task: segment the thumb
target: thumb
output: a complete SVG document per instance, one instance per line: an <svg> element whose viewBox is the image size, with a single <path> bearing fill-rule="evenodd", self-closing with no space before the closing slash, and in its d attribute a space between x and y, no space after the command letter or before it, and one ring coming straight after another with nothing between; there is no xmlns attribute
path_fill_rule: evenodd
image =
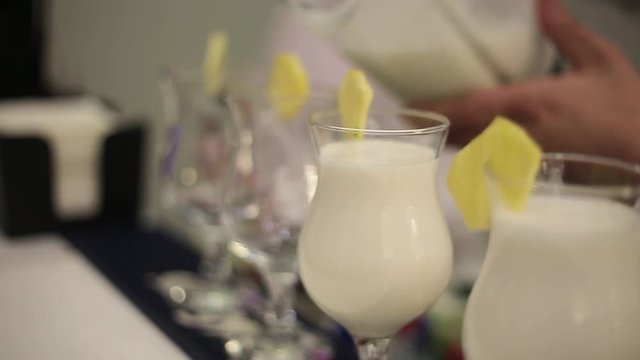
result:
<svg viewBox="0 0 640 360"><path fill-rule="evenodd" d="M611 44L599 35L593 32L577 20L561 2L560 0L539 0L538 5L538 14L541 27L548 37L552 40L559 51L569 62L574 69L578 70L582 70L607 66L611 61Z"/></svg>

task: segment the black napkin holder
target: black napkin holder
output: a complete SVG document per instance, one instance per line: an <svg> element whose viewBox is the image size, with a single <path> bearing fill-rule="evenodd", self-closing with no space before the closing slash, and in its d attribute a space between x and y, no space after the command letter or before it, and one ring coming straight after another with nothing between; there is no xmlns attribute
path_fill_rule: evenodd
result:
<svg viewBox="0 0 640 360"><path fill-rule="evenodd" d="M58 219L53 209L53 166L51 149L45 139L37 137L21 137L0 133L0 228L5 235L12 237L59 230L63 227L72 226L77 223L85 224L94 222L135 221L141 205L141 187L143 179L143 159L146 128L143 121L134 121L125 126L118 127L105 137L100 162L100 188L101 208L95 217L76 222L62 221Z"/></svg>

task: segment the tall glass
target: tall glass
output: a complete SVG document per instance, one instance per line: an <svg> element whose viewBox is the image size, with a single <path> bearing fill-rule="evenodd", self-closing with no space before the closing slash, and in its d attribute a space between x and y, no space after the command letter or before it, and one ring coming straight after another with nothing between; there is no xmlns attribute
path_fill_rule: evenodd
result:
<svg viewBox="0 0 640 360"><path fill-rule="evenodd" d="M335 94L313 94L306 101L299 114L292 119L284 119L273 104L262 92L236 93L228 98L237 126L240 130L240 145L231 175L232 179L225 191L225 203L224 222L229 234L234 253L256 267L264 282L266 289L266 301L263 308L258 309L266 327L265 333L258 341L253 359L305 359L324 358L330 350L321 339L299 328L294 307L295 289L298 279L296 252L299 233L316 186L317 171L305 116L320 104L326 106L335 105Z"/></svg>
<svg viewBox="0 0 640 360"><path fill-rule="evenodd" d="M174 271L162 274L156 278L156 286L177 305L192 314L202 314L208 320L212 313L226 314L237 307L234 289L230 285L230 264L220 217L222 209L222 188L228 179L226 174L235 154L237 132L222 97L211 96L205 93L200 72L172 68L166 73L161 84L165 115L167 119L165 149L162 167L160 199L164 221L170 223L170 227L178 230L201 256L198 272Z"/></svg>
<svg viewBox="0 0 640 360"><path fill-rule="evenodd" d="M546 154L527 208L518 213L505 206L491 171L487 172L487 181L491 188L492 222L489 246L483 266L468 303L464 323L463 342L467 360L560 360L573 359L588 360L605 359L628 360L637 359L640 353L640 234L640 166L609 159L576 154ZM513 187L524 186L525 182L516 181L504 185Z"/></svg>
<svg viewBox="0 0 640 360"><path fill-rule="evenodd" d="M312 115L311 128L320 164L318 188L300 237L298 256L302 281L310 296L320 308L348 329L355 339L361 359L385 359L389 339L402 327L425 312L438 298L445 289L452 272L452 244L437 194L436 173L438 158L445 141L449 125L448 119L434 113L397 109L371 114L367 129L361 130L343 127L338 111L324 111ZM422 128L398 128L382 126L390 120L397 124L426 123Z"/></svg>

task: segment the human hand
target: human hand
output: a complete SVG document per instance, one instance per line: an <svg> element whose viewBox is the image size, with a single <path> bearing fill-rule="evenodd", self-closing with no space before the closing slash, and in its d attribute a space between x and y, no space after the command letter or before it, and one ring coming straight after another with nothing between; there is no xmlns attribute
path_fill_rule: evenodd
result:
<svg viewBox="0 0 640 360"><path fill-rule="evenodd" d="M640 163L640 77L632 65L615 45L587 28L571 15L559 0L539 0L538 14L541 27L570 65L570 70L560 75L492 89L475 91L458 98L423 104L419 107L442 113L452 119L450 143L464 145L484 129L496 115L504 115L521 124L539 143L545 151L575 152L620 158Z"/></svg>

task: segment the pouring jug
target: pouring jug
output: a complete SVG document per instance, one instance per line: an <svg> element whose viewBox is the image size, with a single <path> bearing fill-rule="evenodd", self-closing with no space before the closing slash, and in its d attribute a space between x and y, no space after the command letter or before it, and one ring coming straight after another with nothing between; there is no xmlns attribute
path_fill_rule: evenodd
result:
<svg viewBox="0 0 640 360"><path fill-rule="evenodd" d="M554 51L538 28L535 9L535 0L412 0L393 1L383 0L285 0L302 23L337 47L341 52L369 73L402 100L407 101L429 100L460 94L473 89L489 87L519 81L544 74L550 69L554 56Z"/></svg>

